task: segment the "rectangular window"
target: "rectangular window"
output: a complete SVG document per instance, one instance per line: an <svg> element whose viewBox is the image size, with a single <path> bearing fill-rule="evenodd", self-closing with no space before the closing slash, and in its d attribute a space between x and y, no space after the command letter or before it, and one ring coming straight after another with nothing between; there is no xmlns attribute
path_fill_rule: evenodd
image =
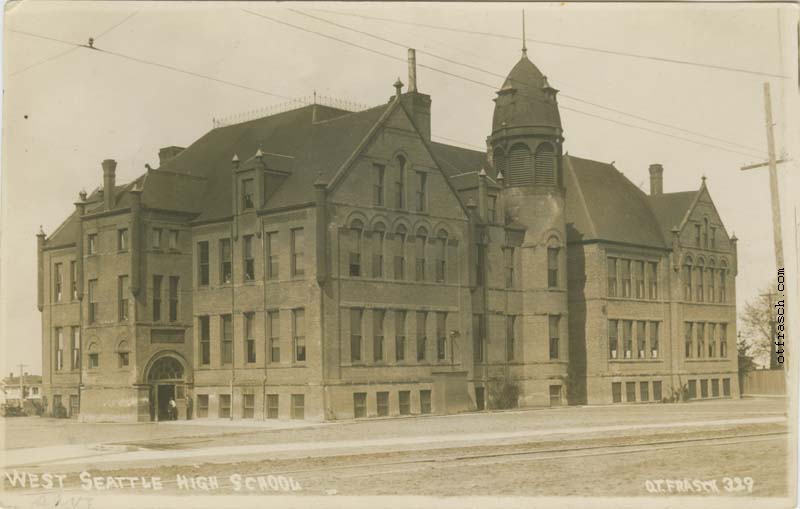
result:
<svg viewBox="0 0 800 509"><path fill-rule="evenodd" d="M209 402L209 396L204 394L198 394L197 397L197 418L208 418Z"/></svg>
<svg viewBox="0 0 800 509"><path fill-rule="evenodd" d="M72 353L71 366L73 370L78 370L81 366L81 348L80 327L74 325L71 329L71 351Z"/></svg>
<svg viewBox="0 0 800 509"><path fill-rule="evenodd" d="M643 403L649 401L649 382L645 381L641 381L643 382L640 382L640 399Z"/></svg>
<svg viewBox="0 0 800 509"><path fill-rule="evenodd" d="M99 353L90 353L88 356L88 368L91 369L98 369L99 367Z"/></svg>
<svg viewBox="0 0 800 509"><path fill-rule="evenodd" d="M701 226L700 224L696 224L694 225L695 231L695 246L698 247L702 247L701 244Z"/></svg>
<svg viewBox="0 0 800 509"><path fill-rule="evenodd" d="M423 311L418 311L416 314L416 335L417 357L417 361L421 362L426 360L427 338L426 334L427 326L427 312Z"/></svg>
<svg viewBox="0 0 800 509"><path fill-rule="evenodd" d="M617 297L617 280L618 276L617 271L617 259L609 257L607 260L607 292L609 297Z"/></svg>
<svg viewBox="0 0 800 509"><path fill-rule="evenodd" d="M651 358L655 359L659 358L659 322L652 321L649 323L650 331L650 346Z"/></svg>
<svg viewBox="0 0 800 509"><path fill-rule="evenodd" d="M199 326L199 330L200 354L199 359L201 365L210 365L210 321L208 316L198 316Z"/></svg>
<svg viewBox="0 0 800 509"><path fill-rule="evenodd" d="M231 418L231 394L219 394L219 399L218 418Z"/></svg>
<svg viewBox="0 0 800 509"><path fill-rule="evenodd" d="M660 381L653 381L653 400L659 403L662 399L662 382Z"/></svg>
<svg viewBox="0 0 800 509"><path fill-rule="evenodd" d="M169 276L169 322L175 322L178 320L179 298L179 276Z"/></svg>
<svg viewBox="0 0 800 509"><path fill-rule="evenodd" d="M280 327L279 310L268 311L268 319L270 354L270 362L276 363L280 363Z"/></svg>
<svg viewBox="0 0 800 509"><path fill-rule="evenodd" d="M266 234L266 253L265 253L267 261L267 279L272 280L277 280L279 275L279 264L278 245L277 241L278 237L278 232L270 232Z"/></svg>
<svg viewBox="0 0 800 509"><path fill-rule="evenodd" d="M164 276L158 275L153 275L152 299L153 313L152 318L155 323L161 320L162 282Z"/></svg>
<svg viewBox="0 0 800 509"><path fill-rule="evenodd" d="M504 264L505 284L505 288L514 288L514 247L506 247L503 252L504 256Z"/></svg>
<svg viewBox="0 0 800 509"><path fill-rule="evenodd" d="M62 268L62 264L57 262L54 266L54 297L53 295L54 302L61 302L62 298L63 279Z"/></svg>
<svg viewBox="0 0 800 509"><path fill-rule="evenodd" d="M654 300L658 299L658 264L655 262L648 262L648 293L649 299Z"/></svg>
<svg viewBox="0 0 800 509"><path fill-rule="evenodd" d="M417 180L416 203L416 212L422 212L426 210L427 177L426 172L416 172Z"/></svg>
<svg viewBox="0 0 800 509"><path fill-rule="evenodd" d="M724 378L723 381L723 396L730 397L731 395L730 379L728 378Z"/></svg>
<svg viewBox="0 0 800 509"><path fill-rule="evenodd" d="M255 400L255 394L243 394L243 398L242 402L243 406L242 411L242 418L246 419L250 419L254 418Z"/></svg>
<svg viewBox="0 0 800 509"><path fill-rule="evenodd" d="M718 301L721 303L725 303L727 298L726 283L726 279L727 270L723 269L719 271L719 296Z"/></svg>
<svg viewBox="0 0 800 509"><path fill-rule="evenodd" d="M126 367L129 366L129 352L118 352L118 364L120 368Z"/></svg>
<svg viewBox="0 0 800 509"><path fill-rule="evenodd" d="M685 322L684 325L685 351L685 358L692 358L693 348L693 322Z"/></svg>
<svg viewBox="0 0 800 509"><path fill-rule="evenodd" d="M400 415L410 415L411 413L410 391L406 390L398 391L399 403L399 411Z"/></svg>
<svg viewBox="0 0 800 509"><path fill-rule="evenodd" d="M291 242L292 264L292 275L299 277L304 275L305 266L304 253L305 244L304 239L304 232L303 228L296 228L291 230Z"/></svg>
<svg viewBox="0 0 800 509"><path fill-rule="evenodd" d="M77 263L74 261L70 261L70 290L71 300L73 301L77 300L78 296L77 271Z"/></svg>
<svg viewBox="0 0 800 509"><path fill-rule="evenodd" d="M266 409L266 415L267 419L278 419L279 415L279 394L267 394Z"/></svg>
<svg viewBox="0 0 800 509"><path fill-rule="evenodd" d="M124 321L128 320L129 296L129 281L128 276L124 275L118 277L118 321Z"/></svg>
<svg viewBox="0 0 800 509"><path fill-rule="evenodd" d="M60 326L55 329L56 346L55 367L56 371L60 371L64 369L64 343L63 330Z"/></svg>
<svg viewBox="0 0 800 509"><path fill-rule="evenodd" d="M394 278L397 280L404 280L405 272L405 262L406 236L404 232L397 232L395 235L396 242L394 260Z"/></svg>
<svg viewBox="0 0 800 509"><path fill-rule="evenodd" d="M255 313L249 312L244 314L244 333L246 348L246 354L245 359L247 363L256 363L256 351L254 333L254 329Z"/></svg>
<svg viewBox="0 0 800 509"><path fill-rule="evenodd" d="M637 358L642 359L646 358L647 345L646 330L646 321L637 321L636 323L637 327L636 331L637 339Z"/></svg>
<svg viewBox="0 0 800 509"><path fill-rule="evenodd" d="M397 175L397 179L395 183L395 204L397 208L401 209L405 208L405 180L406 176L405 171L405 160L400 156L397 161L399 165Z"/></svg>
<svg viewBox="0 0 800 509"><path fill-rule="evenodd" d="M440 237L435 240L435 271L435 280L439 283L444 283L446 278L446 260L447 238Z"/></svg>
<svg viewBox="0 0 800 509"><path fill-rule="evenodd" d="M254 179L242 179L242 209L245 210L254 208L254 197L253 193L254 187Z"/></svg>
<svg viewBox="0 0 800 509"><path fill-rule="evenodd" d="M386 171L385 165L379 164L373 164L374 172L374 177L375 179L373 187L373 205L378 206L384 206L385 169Z"/></svg>
<svg viewBox="0 0 800 509"><path fill-rule="evenodd" d="M221 362L223 365L232 363L233 335L233 328L232 317L229 313L221 316Z"/></svg>
<svg viewBox="0 0 800 509"><path fill-rule="evenodd" d="M635 295L637 299L644 299L645 297L644 265L644 261L633 261L634 269L635 291Z"/></svg>
<svg viewBox="0 0 800 509"><path fill-rule="evenodd" d="M302 308L292 310L292 321L294 345L295 362L305 362L307 353L306 350L306 335L305 312L306 311Z"/></svg>
<svg viewBox="0 0 800 509"><path fill-rule="evenodd" d="M621 268L622 276L621 274L622 286L622 298L631 298L631 260L623 259L621 262Z"/></svg>
<svg viewBox="0 0 800 509"><path fill-rule="evenodd" d="M426 281L426 241L427 237L423 235L417 235L415 243L416 265L416 281Z"/></svg>
<svg viewBox="0 0 800 509"><path fill-rule="evenodd" d="M616 320L609 320L608 323L609 351L609 359L618 359L618 339L619 341L618 324L619 322Z"/></svg>
<svg viewBox="0 0 800 509"><path fill-rule="evenodd" d="M162 246L162 239L163 229L159 228L154 228L153 230L152 245L153 249L159 250Z"/></svg>
<svg viewBox="0 0 800 509"><path fill-rule="evenodd" d="M626 390L626 402L636 402L636 382L626 382L625 386Z"/></svg>
<svg viewBox="0 0 800 509"><path fill-rule="evenodd" d="M406 343L406 310L395 310L395 353L397 361L405 361Z"/></svg>
<svg viewBox="0 0 800 509"><path fill-rule="evenodd" d="M559 328L560 316L550 315L548 318L549 342L549 356L550 360L555 360L559 359Z"/></svg>
<svg viewBox="0 0 800 509"><path fill-rule="evenodd" d="M243 276L245 282L250 281L254 281L255 277L255 262L253 252L253 235L247 235L243 237L243 262L244 272Z"/></svg>
<svg viewBox="0 0 800 509"><path fill-rule="evenodd" d="M356 418L363 418L367 416L366 393L362 392L357 392L353 394L354 416Z"/></svg>
<svg viewBox="0 0 800 509"><path fill-rule="evenodd" d="M88 234L87 245L87 254L92 255L97 253L97 234Z"/></svg>
<svg viewBox="0 0 800 509"><path fill-rule="evenodd" d="M708 281L707 302L715 302L716 298L716 270L710 267L706 272Z"/></svg>
<svg viewBox="0 0 800 509"><path fill-rule="evenodd" d="M696 323L696 346L697 358L700 358L704 356L705 336L705 323Z"/></svg>
<svg viewBox="0 0 800 509"><path fill-rule="evenodd" d="M446 346L447 335L446 328L446 321L447 313L443 312L437 312L436 316L437 360L442 361L446 359L446 353L447 355Z"/></svg>
<svg viewBox="0 0 800 509"><path fill-rule="evenodd" d="M118 251L126 251L128 248L128 228L118 229L117 241L118 239Z"/></svg>
<svg viewBox="0 0 800 509"><path fill-rule="evenodd" d="M708 380L706 379L702 379L701 381L700 379L701 398L708 398Z"/></svg>
<svg viewBox="0 0 800 509"><path fill-rule="evenodd" d="M558 269L559 257L558 259L559 252L559 248L548 248L547 252L548 254L548 287L553 288L558 286Z"/></svg>
<svg viewBox="0 0 800 509"><path fill-rule="evenodd" d="M487 212L487 218L488 222L493 223L497 222L497 216L496 212L497 206L497 196L493 195L488 195Z"/></svg>
<svg viewBox="0 0 800 509"><path fill-rule="evenodd" d="M702 267L695 267L694 273L696 284L696 291L695 300L698 302L703 302L704 298L704 289L703 272L704 272Z"/></svg>
<svg viewBox="0 0 800 509"><path fill-rule="evenodd" d="M688 383L688 390L689 396L688 394L689 399L696 399L697 397L697 384L696 380L689 380Z"/></svg>
<svg viewBox="0 0 800 509"><path fill-rule="evenodd" d="M98 318L98 310L97 293L98 279L93 279L88 281L88 298L89 302L88 311L88 319L89 323L95 323Z"/></svg>
<svg viewBox="0 0 800 509"><path fill-rule="evenodd" d="M373 321L373 360L376 362L382 362L384 359L384 328L385 310L381 309L374 309L372 313Z"/></svg>
<svg viewBox="0 0 800 509"><path fill-rule="evenodd" d="M714 358L716 355L716 340L717 342L716 333L716 324L712 323L709 323L708 326L707 350L709 358Z"/></svg>
<svg viewBox="0 0 800 509"><path fill-rule="evenodd" d="M383 278L384 268L383 269L384 236L384 231L372 231L372 278Z"/></svg>
<svg viewBox="0 0 800 509"><path fill-rule="evenodd" d="M624 320L623 323L624 359L632 359L633 342L632 335L633 322L629 320Z"/></svg>
<svg viewBox="0 0 800 509"><path fill-rule="evenodd" d="M692 301L692 294L693 290L692 286L692 269L691 265L685 264L683 268L682 276L684 284L684 300L688 301Z"/></svg>
<svg viewBox="0 0 800 509"><path fill-rule="evenodd" d="M483 314L473 314L472 334L473 336L473 354L474 362L484 362L484 352L485 324L485 319Z"/></svg>
<svg viewBox="0 0 800 509"><path fill-rule="evenodd" d="M506 344L507 360L512 362L515 358L515 349L516 339L515 334L516 316L512 315L507 315L506 318Z"/></svg>
<svg viewBox="0 0 800 509"><path fill-rule="evenodd" d="M719 397L720 393L719 388L720 390L719 383L719 379L712 379L711 382L711 395L716 398Z"/></svg>
<svg viewBox="0 0 800 509"><path fill-rule="evenodd" d="M377 410L378 416L384 417L389 415L389 392L376 392L377 404Z"/></svg>
<svg viewBox="0 0 800 509"><path fill-rule="evenodd" d="M351 334L350 343L350 356L351 362L360 362L362 359L362 327L363 309L357 308L350 308L350 330Z"/></svg>
<svg viewBox="0 0 800 509"><path fill-rule="evenodd" d="M711 249L716 249L717 247L717 235L716 237L717 228L715 227L711 227L710 230L710 237Z"/></svg>
<svg viewBox="0 0 800 509"><path fill-rule="evenodd" d="M291 394L291 418L293 419L300 420L304 419L304 394Z"/></svg>
<svg viewBox="0 0 800 509"><path fill-rule="evenodd" d="M723 323L719 325L719 340L720 346L719 344L720 356L722 358L727 358L727 323Z"/></svg>
<svg viewBox="0 0 800 509"><path fill-rule="evenodd" d="M170 250L177 250L178 248L178 242L179 230L170 229L169 231L169 235L168 239L169 247Z"/></svg>
<svg viewBox="0 0 800 509"><path fill-rule="evenodd" d="M228 284L232 282L231 243L231 239L220 239L219 242L220 268L220 284Z"/></svg>
<svg viewBox="0 0 800 509"><path fill-rule="evenodd" d="M349 251L349 273L350 277L361 277L361 254L362 232L361 228L351 228L349 234L351 237L351 251Z"/></svg>
<svg viewBox="0 0 800 509"><path fill-rule="evenodd" d="M209 241L198 242L198 284L201 286L207 286L209 283Z"/></svg>
<svg viewBox="0 0 800 509"><path fill-rule="evenodd" d="M420 390L420 414L430 414L432 409L431 408L431 390Z"/></svg>
<svg viewBox="0 0 800 509"><path fill-rule="evenodd" d="M621 382L612 382L612 399L613 403L621 403L622 399L621 392Z"/></svg>

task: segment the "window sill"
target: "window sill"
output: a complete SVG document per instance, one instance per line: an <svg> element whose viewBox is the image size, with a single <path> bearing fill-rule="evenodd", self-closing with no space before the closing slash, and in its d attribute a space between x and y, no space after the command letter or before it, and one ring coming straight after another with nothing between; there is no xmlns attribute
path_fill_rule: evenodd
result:
<svg viewBox="0 0 800 509"><path fill-rule="evenodd" d="M606 299L610 301L618 301L631 302L629 301L648 303L664 303L668 301L660 299L634 298L636 297L618 297L606 296Z"/></svg>
<svg viewBox="0 0 800 509"><path fill-rule="evenodd" d="M685 362L693 363L712 362L719 362L732 361L735 359L731 358L715 357L713 358L684 358Z"/></svg>
<svg viewBox="0 0 800 509"><path fill-rule="evenodd" d="M607 359L611 363L620 363L624 364L629 363L653 363L664 362L664 358L640 358L622 359L616 358L618 359Z"/></svg>

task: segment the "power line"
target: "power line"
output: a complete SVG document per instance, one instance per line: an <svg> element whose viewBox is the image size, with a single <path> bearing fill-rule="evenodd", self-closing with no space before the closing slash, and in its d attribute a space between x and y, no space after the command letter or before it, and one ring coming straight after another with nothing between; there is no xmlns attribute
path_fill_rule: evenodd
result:
<svg viewBox="0 0 800 509"><path fill-rule="evenodd" d="M627 116L650 123L664 127L681 131L690 134L740 147L746 148L751 150L760 151L760 149L753 147L749 147L740 143L712 136L671 124L653 120L646 117L603 105L561 92L560 96L566 98L602 109ZM340 28L364 35L405 49L409 46L371 33L338 23L294 9L288 9L291 11L304 16L333 25ZM507 76L475 66L451 59L426 51L419 50L419 53L425 54L440 60L494 76L503 79Z"/></svg>
<svg viewBox="0 0 800 509"><path fill-rule="evenodd" d="M743 152L725 147L706 143L648 128L615 120L586 112L566 106L561 106L562 109L588 116L604 120L624 126L645 131L656 134L661 134L668 137L712 148L753 158L762 156ZM326 38L395 60L405 62L406 60L400 57L348 41L310 29L272 18L272 17L244 9L242 9L244 12L299 30ZM430 66L418 64L418 66L424 68L459 79L466 81L496 90L495 86L487 83L469 78ZM538 100L536 97L531 99Z"/></svg>
<svg viewBox="0 0 800 509"><path fill-rule="evenodd" d="M537 39L526 38L527 42L586 51L668 63L702 67L719 70L786 79L791 78L790 76L742 68L664 57L619 51ZM424 28L506 39L518 41L519 38L498 33L476 31L451 27L405 21L394 19L323 9L312 9L312 10L365 19L388 22Z"/></svg>
<svg viewBox="0 0 800 509"><path fill-rule="evenodd" d="M231 86L265 95L291 100L292 98L287 96L229 81L173 66L139 58L113 51L76 43L34 33L11 29L9 31L73 46L73 49L81 48L90 50L128 60L168 70L218 83L225 84Z"/></svg>

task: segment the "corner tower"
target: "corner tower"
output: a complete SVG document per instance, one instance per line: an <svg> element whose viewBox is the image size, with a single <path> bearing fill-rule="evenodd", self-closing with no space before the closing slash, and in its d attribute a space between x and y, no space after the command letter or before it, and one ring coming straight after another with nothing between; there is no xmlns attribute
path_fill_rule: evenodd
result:
<svg viewBox="0 0 800 509"><path fill-rule="evenodd" d="M491 134L487 140L488 157L497 175L502 173L504 187L502 193L507 227L526 230L523 236L506 234L506 243L516 251L520 270L519 287L522 304L522 319L516 334L521 340L522 364L516 374L521 388L520 406L565 405L569 380L568 311L566 265L565 194L562 157L562 127L556 98L557 90L549 85L547 78L528 58L524 43L522 55L497 93Z"/></svg>

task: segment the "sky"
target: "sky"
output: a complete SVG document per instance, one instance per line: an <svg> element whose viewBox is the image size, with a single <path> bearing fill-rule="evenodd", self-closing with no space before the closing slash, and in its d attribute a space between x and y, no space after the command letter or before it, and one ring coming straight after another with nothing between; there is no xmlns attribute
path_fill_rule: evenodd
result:
<svg viewBox="0 0 800 509"><path fill-rule="evenodd" d="M431 95L433 140L481 149L490 131L494 92L520 56L523 6L526 14L528 55L558 90L567 152L579 156L611 163L647 192L651 162L664 165L664 192L698 189L703 175L726 227L740 239L736 302L740 309L776 276L767 169L740 171L741 166L767 160L763 83L770 82L777 153L798 156L798 109L797 7L791 4L449 4L226 3L70 2L25 1L6 4L4 20L2 157L0 199L0 334L5 372L18 372L20 362L32 373L41 373L41 325L36 303L36 231L52 233L73 209L80 189L90 191L102 184L101 160L117 159L117 181L124 184L143 173L145 163L157 167L159 147L186 146L212 128L212 119L276 105L315 93L369 105L383 104L394 92L393 83L399 77L407 83L406 47L417 48L419 90ZM797 158L779 168L786 266L797 291L795 211L800 181ZM97 51L60 42L84 44L92 37Z"/></svg>

